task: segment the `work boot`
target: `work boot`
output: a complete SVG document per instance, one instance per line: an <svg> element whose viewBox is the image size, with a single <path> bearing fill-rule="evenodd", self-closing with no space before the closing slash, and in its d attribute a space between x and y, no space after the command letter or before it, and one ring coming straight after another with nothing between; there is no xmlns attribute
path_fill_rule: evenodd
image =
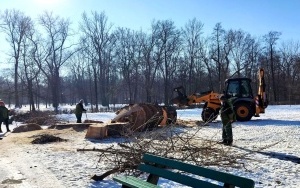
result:
<svg viewBox="0 0 300 188"><path fill-rule="evenodd" d="M227 143L227 140L221 140L223 141L219 141L218 144L223 144Z"/></svg>
<svg viewBox="0 0 300 188"><path fill-rule="evenodd" d="M231 146L232 146L233 140L229 140L225 142L224 145Z"/></svg>

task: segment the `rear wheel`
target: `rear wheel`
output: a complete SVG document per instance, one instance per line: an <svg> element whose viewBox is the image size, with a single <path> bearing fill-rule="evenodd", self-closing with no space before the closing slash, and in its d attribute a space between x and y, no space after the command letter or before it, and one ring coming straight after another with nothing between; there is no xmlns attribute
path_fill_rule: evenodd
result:
<svg viewBox="0 0 300 188"><path fill-rule="evenodd" d="M252 116L254 115L253 111L251 107L248 103L246 103L242 102L244 103L239 103L234 105L235 107L235 112L237 121L247 121L251 120Z"/></svg>
<svg viewBox="0 0 300 188"><path fill-rule="evenodd" d="M203 108L201 116L203 121L206 123L206 122L208 123L213 121L217 118L217 114L215 110L211 108L207 107L205 108Z"/></svg>

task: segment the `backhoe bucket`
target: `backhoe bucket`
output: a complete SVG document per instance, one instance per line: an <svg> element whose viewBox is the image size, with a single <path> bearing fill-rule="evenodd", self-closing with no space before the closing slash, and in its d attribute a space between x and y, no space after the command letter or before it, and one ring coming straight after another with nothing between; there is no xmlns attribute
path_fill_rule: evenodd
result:
<svg viewBox="0 0 300 188"><path fill-rule="evenodd" d="M188 99L185 93L185 90L183 86L181 86L173 89L175 90L173 91L177 92L178 96L170 100L172 101L169 101L173 104L175 104L179 106L184 106L188 105Z"/></svg>

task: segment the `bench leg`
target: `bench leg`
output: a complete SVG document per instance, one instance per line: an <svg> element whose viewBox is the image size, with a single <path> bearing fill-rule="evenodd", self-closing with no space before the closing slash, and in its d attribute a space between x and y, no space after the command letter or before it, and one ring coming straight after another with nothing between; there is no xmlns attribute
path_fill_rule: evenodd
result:
<svg viewBox="0 0 300 188"><path fill-rule="evenodd" d="M122 185L122 188L131 188L125 185Z"/></svg>
<svg viewBox="0 0 300 188"><path fill-rule="evenodd" d="M147 182L157 185L159 178L159 176L151 174L150 174L147 179Z"/></svg>
<svg viewBox="0 0 300 188"><path fill-rule="evenodd" d="M224 186L222 187L227 188L235 188L235 186L233 185L227 184L229 183L224 183Z"/></svg>

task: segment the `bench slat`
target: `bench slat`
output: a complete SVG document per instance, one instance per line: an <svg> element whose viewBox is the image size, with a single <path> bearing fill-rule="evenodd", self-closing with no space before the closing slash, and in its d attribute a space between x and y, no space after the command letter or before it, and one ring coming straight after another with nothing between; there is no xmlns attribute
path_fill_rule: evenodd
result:
<svg viewBox="0 0 300 188"><path fill-rule="evenodd" d="M193 187L198 187L213 188L217 188L224 187L215 184L209 183L209 182L198 179L193 178L189 176L180 173L176 173L169 170L144 164L140 164L138 168L139 170L150 173L150 174L154 174L169 180L171 180L175 182L181 183L181 184Z"/></svg>
<svg viewBox="0 0 300 188"><path fill-rule="evenodd" d="M159 188L159 186L152 184L141 179L137 178L133 176L117 176L113 177L113 180L118 182L122 184L123 185L125 185L132 188Z"/></svg>
<svg viewBox="0 0 300 188"><path fill-rule="evenodd" d="M250 179L233 175L228 173L220 172L215 170L189 164L174 160L150 154L144 154L143 157L143 161L147 163L148 162L149 162L169 167L183 171L197 175L211 179L222 182L230 184L235 185L242 188L254 188L254 181ZM154 171L153 174L157 174Z"/></svg>

